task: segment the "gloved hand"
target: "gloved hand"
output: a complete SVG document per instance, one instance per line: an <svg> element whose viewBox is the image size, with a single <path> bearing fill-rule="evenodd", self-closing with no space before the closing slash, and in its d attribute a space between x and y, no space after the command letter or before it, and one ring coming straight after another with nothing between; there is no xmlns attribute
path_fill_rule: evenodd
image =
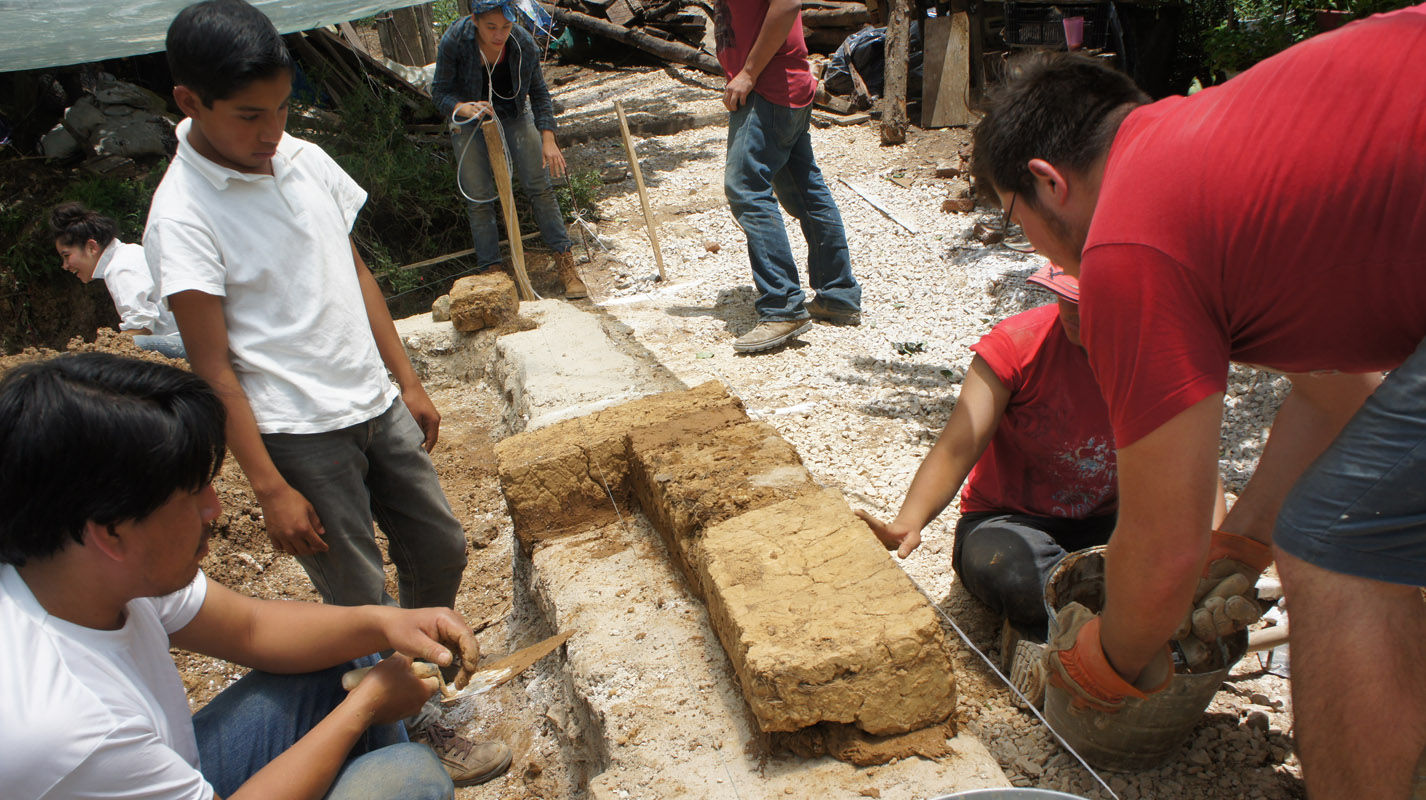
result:
<svg viewBox="0 0 1426 800"><path fill-rule="evenodd" d="M1269 546L1249 538L1213 530L1208 559L1194 596L1194 603L1173 638L1183 640L1191 633L1202 642L1209 643L1243 629L1258 619L1263 611L1257 600L1255 585L1260 574L1272 561L1272 552Z"/></svg>
<svg viewBox="0 0 1426 800"><path fill-rule="evenodd" d="M1130 697L1142 699L1167 687L1173 676L1172 658L1167 645L1144 670L1137 681L1132 684L1124 680L1107 660L1100 639L1101 619L1081 604L1072 602L1060 609L1056 616L1057 634L1050 640L1045 656L1049 683L1066 691L1074 707L1095 709L1105 713L1116 713Z"/></svg>

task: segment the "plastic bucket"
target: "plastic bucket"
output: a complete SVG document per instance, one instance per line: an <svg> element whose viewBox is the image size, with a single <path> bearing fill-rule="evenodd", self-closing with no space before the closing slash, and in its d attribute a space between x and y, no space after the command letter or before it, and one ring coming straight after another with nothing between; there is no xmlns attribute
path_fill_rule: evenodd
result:
<svg viewBox="0 0 1426 800"><path fill-rule="evenodd" d="M1007 787L972 790L935 797L929 800L1087 800L1081 796L1068 794L1049 790L1030 788Z"/></svg>
<svg viewBox="0 0 1426 800"><path fill-rule="evenodd" d="M1167 688L1142 700L1129 699L1116 714L1107 714L1093 709L1073 707L1065 691L1052 685L1047 687L1044 713L1051 726L1090 764L1100 769L1132 771L1154 768L1174 755L1190 735L1234 663L1247 651L1247 631L1241 631L1225 641L1220 668L1202 673L1177 672ZM1051 575L1044 591L1052 638L1057 632L1055 612L1070 602L1079 602L1097 613L1102 609L1104 594L1104 547L1094 547L1067 556Z"/></svg>
<svg viewBox="0 0 1426 800"><path fill-rule="evenodd" d="M1085 21L1083 16L1069 16L1062 19L1066 43L1069 50L1076 50L1081 48L1083 44Z"/></svg>

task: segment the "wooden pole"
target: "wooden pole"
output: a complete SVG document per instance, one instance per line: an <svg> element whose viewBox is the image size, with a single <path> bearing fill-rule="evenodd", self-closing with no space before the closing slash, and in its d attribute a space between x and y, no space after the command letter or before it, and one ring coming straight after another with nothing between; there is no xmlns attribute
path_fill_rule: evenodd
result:
<svg viewBox="0 0 1426 800"><path fill-rule="evenodd" d="M491 169L497 188L500 203L504 217L510 246L511 260L521 300L527 301L537 299L526 271L518 217L514 202L512 180L509 168L509 162L499 121L492 118L481 124Z"/></svg>
<svg viewBox="0 0 1426 800"><path fill-rule="evenodd" d="M883 145L904 144L908 123L907 100L907 76L910 12L910 0L891 0L889 11L885 52L885 89L883 95L881 139Z"/></svg>
<svg viewBox="0 0 1426 800"><path fill-rule="evenodd" d="M659 274L661 280L667 280L656 228L656 220L651 210L639 163L629 130L625 113L620 100L615 100L614 105L619 120L623 141L630 164L631 171L634 176Z"/></svg>
<svg viewBox="0 0 1426 800"><path fill-rule="evenodd" d="M704 51L674 42L666 41L634 29L627 29L621 26L577 12L545 4L544 8L559 22L644 50L663 59L683 64L720 77L725 74L716 58Z"/></svg>

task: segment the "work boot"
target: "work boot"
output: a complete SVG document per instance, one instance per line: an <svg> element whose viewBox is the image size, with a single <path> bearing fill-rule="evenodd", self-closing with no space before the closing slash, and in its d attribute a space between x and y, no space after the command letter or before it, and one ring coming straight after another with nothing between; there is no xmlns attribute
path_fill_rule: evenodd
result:
<svg viewBox="0 0 1426 800"><path fill-rule="evenodd" d="M809 318L798 320L770 320L762 321L753 329L736 340L733 347L736 352L745 353L765 351L777 347L809 328L813 324Z"/></svg>
<svg viewBox="0 0 1426 800"><path fill-rule="evenodd" d="M1008 620L1004 620L1001 636L1000 668L1011 684L1037 709L1043 706L1047 678L1044 666L1045 644L1018 629ZM1025 709L1025 703L1017 697L1015 703L1017 707Z"/></svg>
<svg viewBox="0 0 1426 800"><path fill-rule="evenodd" d="M563 285L566 299L582 299L588 296L587 288L576 270L574 259L571 250L555 254L555 259L560 279Z"/></svg>
<svg viewBox="0 0 1426 800"><path fill-rule="evenodd" d="M822 320L837 325L858 326L860 322L860 311L846 306L837 306L824 302L819 296L805 303L805 308L814 319Z"/></svg>
<svg viewBox="0 0 1426 800"><path fill-rule="evenodd" d="M434 751L456 786L467 786L483 783L501 775L508 769L512 761L512 752L505 744L493 741L473 742L433 716L423 713L411 731L411 740L426 743Z"/></svg>

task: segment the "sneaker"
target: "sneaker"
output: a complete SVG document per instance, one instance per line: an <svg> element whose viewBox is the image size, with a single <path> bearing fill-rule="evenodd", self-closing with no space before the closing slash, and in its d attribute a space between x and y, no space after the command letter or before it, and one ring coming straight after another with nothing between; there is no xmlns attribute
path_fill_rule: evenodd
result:
<svg viewBox="0 0 1426 800"><path fill-rule="evenodd" d="M1001 635L1000 668L1015 688L1036 708L1043 707L1047 677L1044 666L1045 644L1024 633L1006 620L1003 625ZM1025 708L1024 702L1017 696L1014 701L1018 707Z"/></svg>
<svg viewBox="0 0 1426 800"><path fill-rule="evenodd" d="M805 307L812 318L839 325L858 326L860 322L860 311L844 307L837 307L823 302L819 296L805 303Z"/></svg>
<svg viewBox="0 0 1426 800"><path fill-rule="evenodd" d="M505 744L493 741L474 742L466 738L444 723L432 720L422 722L413 732L412 740L426 743L437 755L456 786L467 786L483 783L499 776L507 771L512 761L512 752Z"/></svg>
<svg viewBox="0 0 1426 800"><path fill-rule="evenodd" d="M569 251L555 254L555 260L559 276L564 288L565 299L582 299L588 297L587 288L579 275L575 265L573 254Z"/></svg>
<svg viewBox="0 0 1426 800"><path fill-rule="evenodd" d="M762 321L753 329L736 340L733 347L736 352L746 353L763 351L775 348L808 329L813 324L809 318L798 320L778 320Z"/></svg>

